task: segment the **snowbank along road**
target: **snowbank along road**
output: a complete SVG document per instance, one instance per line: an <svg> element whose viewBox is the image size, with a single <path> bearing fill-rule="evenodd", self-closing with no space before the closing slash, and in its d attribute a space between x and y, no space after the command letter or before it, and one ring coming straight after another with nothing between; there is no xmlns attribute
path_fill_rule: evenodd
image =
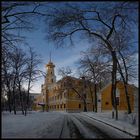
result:
<svg viewBox="0 0 140 140"><path fill-rule="evenodd" d="M16 115L12 114L10 114L7 112L3 112L2 115L2 138L130 138L132 137L118 130L114 130L114 129L99 122L89 117L84 114L79 113L75 113L55 112L30 112L26 117L20 114L20 113Z"/></svg>

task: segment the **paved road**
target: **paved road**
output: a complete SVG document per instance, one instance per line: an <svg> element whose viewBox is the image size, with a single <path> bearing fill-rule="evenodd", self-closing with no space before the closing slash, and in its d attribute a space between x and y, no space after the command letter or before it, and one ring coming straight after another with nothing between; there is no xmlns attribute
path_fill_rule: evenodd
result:
<svg viewBox="0 0 140 140"><path fill-rule="evenodd" d="M65 114L65 118L63 123L63 127L62 131L60 135L60 138L80 138L78 139L83 138L110 138L109 135L106 134L100 130L95 126L89 122L89 119L87 122L87 118L82 116L77 113L70 113L72 114L68 113L70 114Z"/></svg>
<svg viewBox="0 0 140 140"><path fill-rule="evenodd" d="M107 132L99 128L103 128L103 124L101 123L100 122L100 127L96 127L99 123L86 116L79 113L74 113L54 112L34 112L29 114L26 117L20 114L21 115L7 114L2 114L2 138L80 138L78 139L85 138L109 138L120 137L124 135L123 132L119 132L115 131L115 133L110 131L113 128L108 128Z"/></svg>

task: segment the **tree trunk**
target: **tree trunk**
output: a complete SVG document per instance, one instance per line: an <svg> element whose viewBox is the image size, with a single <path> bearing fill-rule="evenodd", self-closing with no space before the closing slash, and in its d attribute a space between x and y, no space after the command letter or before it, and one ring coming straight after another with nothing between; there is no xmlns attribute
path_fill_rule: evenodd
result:
<svg viewBox="0 0 140 140"><path fill-rule="evenodd" d="M87 112L86 100L85 98L84 101L84 112Z"/></svg>
<svg viewBox="0 0 140 140"><path fill-rule="evenodd" d="M23 99L21 91L20 84L19 85L19 89L20 99L20 103L23 116L24 114L24 110L23 103Z"/></svg>
<svg viewBox="0 0 140 140"><path fill-rule="evenodd" d="M91 88L91 84L89 82L88 86L89 84L89 88L90 90L91 96L93 107L93 113L94 111L94 102L93 93Z"/></svg>
<svg viewBox="0 0 140 140"><path fill-rule="evenodd" d="M15 92L14 94L15 91L13 89L13 105L14 113L16 116L16 111L15 98Z"/></svg>
<svg viewBox="0 0 140 140"><path fill-rule="evenodd" d="M30 87L31 79L29 79L28 88L27 95L27 99L25 107L25 117L27 114L27 109L29 106L29 95Z"/></svg>
<svg viewBox="0 0 140 140"><path fill-rule="evenodd" d="M130 114L132 112L131 109L129 97L128 92L127 84L125 82L124 84L125 90L127 103L128 110L128 114Z"/></svg>
<svg viewBox="0 0 140 140"><path fill-rule="evenodd" d="M6 85L8 89L8 105L9 111L11 114L12 109L11 108L11 95L10 84L8 79L5 80L7 81L6 84L8 85Z"/></svg>
<svg viewBox="0 0 140 140"><path fill-rule="evenodd" d="M14 77L13 90L13 104L14 114L16 114L16 110L15 99L15 81L16 79Z"/></svg>
<svg viewBox="0 0 140 140"><path fill-rule="evenodd" d="M8 103L9 111L11 114L11 93L12 92L8 91Z"/></svg>
<svg viewBox="0 0 140 140"><path fill-rule="evenodd" d="M112 71L112 87L111 91L112 99L112 105L114 109L113 110L115 109L116 114L116 118L114 119L118 120L118 112L116 100L116 77L117 67L117 63L116 52L114 51L112 51L113 64Z"/></svg>
<svg viewBox="0 0 140 140"><path fill-rule="evenodd" d="M97 112L97 87L95 82L94 86L95 98L95 112Z"/></svg>
<svg viewBox="0 0 140 140"><path fill-rule="evenodd" d="M126 97L127 104L128 110L128 114L130 114L132 112L131 109L129 98L128 94L128 90L127 85L128 85L127 81L128 77L127 79L127 73L126 76L126 81L125 79L122 71L120 65L118 61L117 62L119 67L119 71L121 75L124 85ZM126 70L125 69L125 71L126 71Z"/></svg>

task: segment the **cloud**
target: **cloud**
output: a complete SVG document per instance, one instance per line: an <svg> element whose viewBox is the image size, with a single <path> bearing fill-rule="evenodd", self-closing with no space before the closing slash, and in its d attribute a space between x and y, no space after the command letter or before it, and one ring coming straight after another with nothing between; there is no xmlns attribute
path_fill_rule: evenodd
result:
<svg viewBox="0 0 140 140"><path fill-rule="evenodd" d="M31 93L41 93L41 85L43 84L43 80L38 80L37 82L33 83L33 86L31 90Z"/></svg>
<svg viewBox="0 0 140 140"><path fill-rule="evenodd" d="M75 64L81 56L80 53L81 51L85 51L88 47L89 46L88 42L82 41L78 42L77 43L75 46L75 47L68 48L64 48L54 49L52 51L52 61L55 65L55 72L56 78L57 80L61 79L61 75L60 77L57 73L58 69L62 67L66 67L68 66L72 69L73 75L76 75L76 72L77 68ZM40 65L40 69L45 72L46 72L46 67L44 66L48 63L49 59L49 55L51 48L45 49L45 47L42 51L44 62L44 63ZM32 87L33 92L41 92L41 84L45 83L44 82L45 79L43 78L44 80L40 79L39 81L41 82L35 82L33 89ZM52 47L51 45L50 47Z"/></svg>

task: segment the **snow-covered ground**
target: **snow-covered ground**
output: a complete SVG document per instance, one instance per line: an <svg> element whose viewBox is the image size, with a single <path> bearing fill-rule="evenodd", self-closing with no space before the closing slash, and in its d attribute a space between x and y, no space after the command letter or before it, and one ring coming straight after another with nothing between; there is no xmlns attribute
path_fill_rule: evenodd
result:
<svg viewBox="0 0 140 140"><path fill-rule="evenodd" d="M78 113L55 112L54 112L35 112L31 111L26 117L21 114L19 111L17 115L11 114L8 112L2 112L2 138L115 138L135 138L130 135L126 133L127 131L137 135L138 127L137 125L132 125L120 120L116 121L110 118L110 115L106 113L106 115L103 113L84 112ZM121 129L126 131L126 132L120 131ZM120 129L116 129L116 128L116 127Z"/></svg>
<svg viewBox="0 0 140 140"><path fill-rule="evenodd" d="M60 114L62 113L58 113L52 112L53 113L43 112L30 112L26 117L20 113L19 111L17 115L11 114L8 113L10 112L4 112L2 115L2 137L5 138L41 138L45 137L52 138L59 138L60 132L62 128L62 124L64 117L65 116Z"/></svg>

